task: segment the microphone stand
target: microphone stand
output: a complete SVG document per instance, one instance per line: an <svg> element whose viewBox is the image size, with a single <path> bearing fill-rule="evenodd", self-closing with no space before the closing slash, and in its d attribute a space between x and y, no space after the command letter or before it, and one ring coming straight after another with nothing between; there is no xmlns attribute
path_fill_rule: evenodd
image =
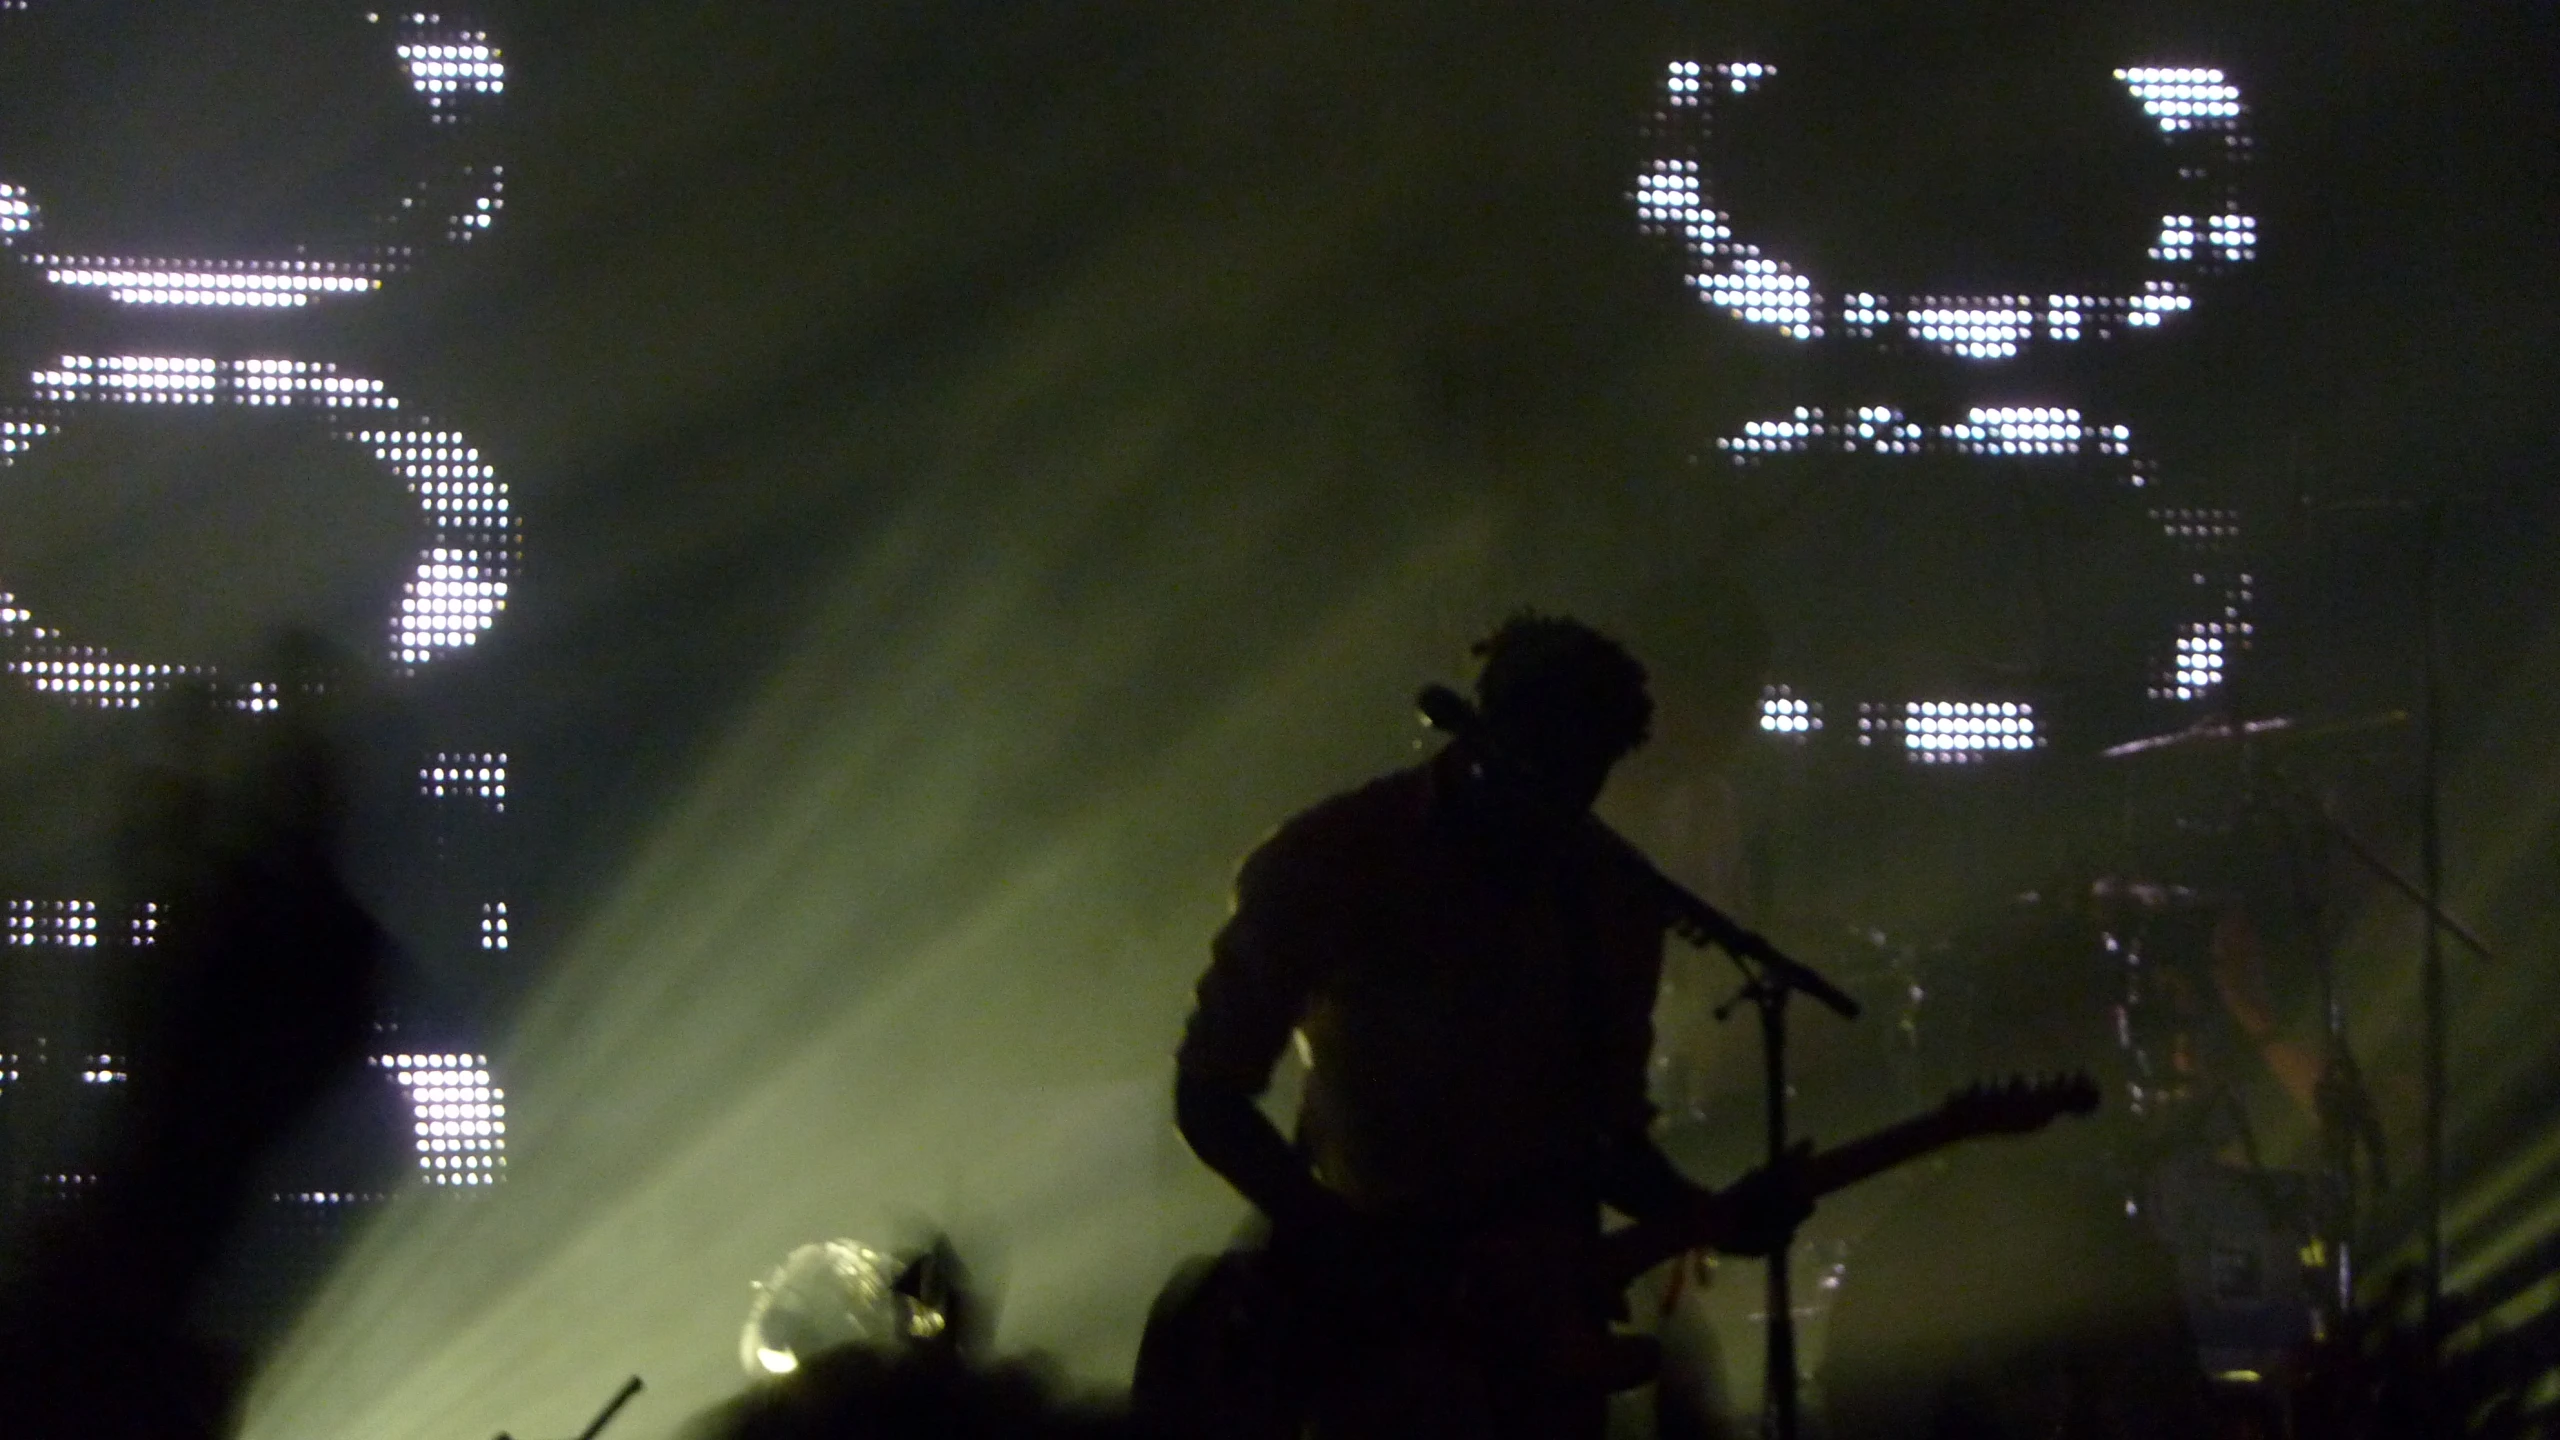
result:
<svg viewBox="0 0 2560 1440"><path fill-rule="evenodd" d="M1862 1007L1825 978L1663 873L1641 851L1584 808L1549 794L1536 769L1505 753L1468 701L1443 685L1426 686L1416 701L1427 725L1503 764L1513 780L1537 806L1581 832L1614 866L1640 886L1672 932L1699 947L1721 949L1742 973L1742 991L1715 1012L1720 1021L1746 999L1758 1010L1762 1042L1768 1165L1779 1166L1788 1154L1785 1015L1789 997L1801 991L1846 1020L1856 1018ZM1799 1405L1796 1350L1787 1244L1781 1243L1767 1258L1764 1430L1770 1440L1796 1440Z"/></svg>
<svg viewBox="0 0 2560 1440"><path fill-rule="evenodd" d="M1798 1363L1788 1245L1782 1243L1765 1259L1764 1433L1773 1440L1795 1440L1799 1422ZM1785 1013L1794 986L1763 971L1756 971L1736 957L1745 974L1742 990L1713 1013L1720 1022L1746 1000L1757 1010L1763 1060L1764 1104L1768 1166L1775 1167L1784 1161L1788 1146Z"/></svg>

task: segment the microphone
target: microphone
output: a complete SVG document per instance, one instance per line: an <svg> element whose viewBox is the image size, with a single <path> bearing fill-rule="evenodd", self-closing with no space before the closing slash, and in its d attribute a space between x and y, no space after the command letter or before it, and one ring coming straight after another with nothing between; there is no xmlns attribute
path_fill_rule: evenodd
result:
<svg viewBox="0 0 2560 1440"><path fill-rule="evenodd" d="M1417 696L1417 704L1423 719L1430 728L1457 738L1472 738L1481 728L1481 718L1469 702L1448 686L1435 683L1424 686Z"/></svg>

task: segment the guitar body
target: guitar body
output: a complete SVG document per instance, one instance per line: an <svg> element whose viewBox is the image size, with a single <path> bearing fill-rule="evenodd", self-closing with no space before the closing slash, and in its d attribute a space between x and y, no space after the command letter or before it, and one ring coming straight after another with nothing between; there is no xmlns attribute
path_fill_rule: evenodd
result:
<svg viewBox="0 0 2560 1440"><path fill-rule="evenodd" d="M1300 1434L1302 1401L1287 1380L1284 1302L1266 1250L1240 1249L1192 1258L1179 1267L1151 1307L1141 1339L1132 1388L1132 1408L1153 1433L1177 1437L1233 1436L1238 1440L1294 1440Z"/></svg>
<svg viewBox="0 0 2560 1440"><path fill-rule="evenodd" d="M1611 1338L1603 1315L1589 1309L1587 1255L1554 1229L1524 1226L1483 1233L1467 1249L1487 1263L1459 1265L1445 1249L1347 1268L1298 1248L1240 1249L1188 1261L1159 1295L1142 1338L1132 1403L1151 1434L1230 1440L1599 1440L1608 1385L1584 1382L1584 1371L1611 1365L1632 1384L1653 1368L1652 1342Z"/></svg>

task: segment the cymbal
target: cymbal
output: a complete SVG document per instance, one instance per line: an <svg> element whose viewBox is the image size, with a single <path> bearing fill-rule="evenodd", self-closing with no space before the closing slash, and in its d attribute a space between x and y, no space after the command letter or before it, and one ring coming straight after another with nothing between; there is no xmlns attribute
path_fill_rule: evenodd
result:
<svg viewBox="0 0 2560 1440"><path fill-rule="evenodd" d="M2403 725L2410 719L2406 711L2393 710L2315 722L2290 717L2274 716L2234 723L2229 718L2211 717L2179 730L2123 742L2100 751L2100 758L2119 759L2166 750L2219 745L2271 736L2292 742Z"/></svg>

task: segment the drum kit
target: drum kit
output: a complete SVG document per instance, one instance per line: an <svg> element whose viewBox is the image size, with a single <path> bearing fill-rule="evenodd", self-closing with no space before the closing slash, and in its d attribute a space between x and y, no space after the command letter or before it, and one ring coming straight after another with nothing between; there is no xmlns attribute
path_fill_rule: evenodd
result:
<svg viewBox="0 0 2560 1440"><path fill-rule="evenodd" d="M2087 1071L2105 1088L2108 1115L2075 1134L1949 1162L1910 1180L1854 1235L1823 1240L1830 1265L1806 1315L1822 1335L1819 1385L1834 1440L1918 1433L2287 1435L2331 1339L2351 1330L2363 1213L2384 1182L2382 1134L2348 1041L2304 852L2327 842L2405 893L2417 893L2326 809L2271 781L2270 749L2403 724L2397 712L2320 725L2289 719L2211 722L2109 748L2103 759L2146 767L2175 756L2234 761L2250 783L2228 788L2212 824L2180 824L2176 854L2041 886L1977 929L1927 940L1863 931L1869 995L1882 993L1897 1086L1923 1095L1991 1070ZM2265 972L2280 949L2294 984L2317 986L2320 1033L2297 1039L2279 1025ZM2270 1165L2246 1101L2282 1092L2305 1162Z"/></svg>

